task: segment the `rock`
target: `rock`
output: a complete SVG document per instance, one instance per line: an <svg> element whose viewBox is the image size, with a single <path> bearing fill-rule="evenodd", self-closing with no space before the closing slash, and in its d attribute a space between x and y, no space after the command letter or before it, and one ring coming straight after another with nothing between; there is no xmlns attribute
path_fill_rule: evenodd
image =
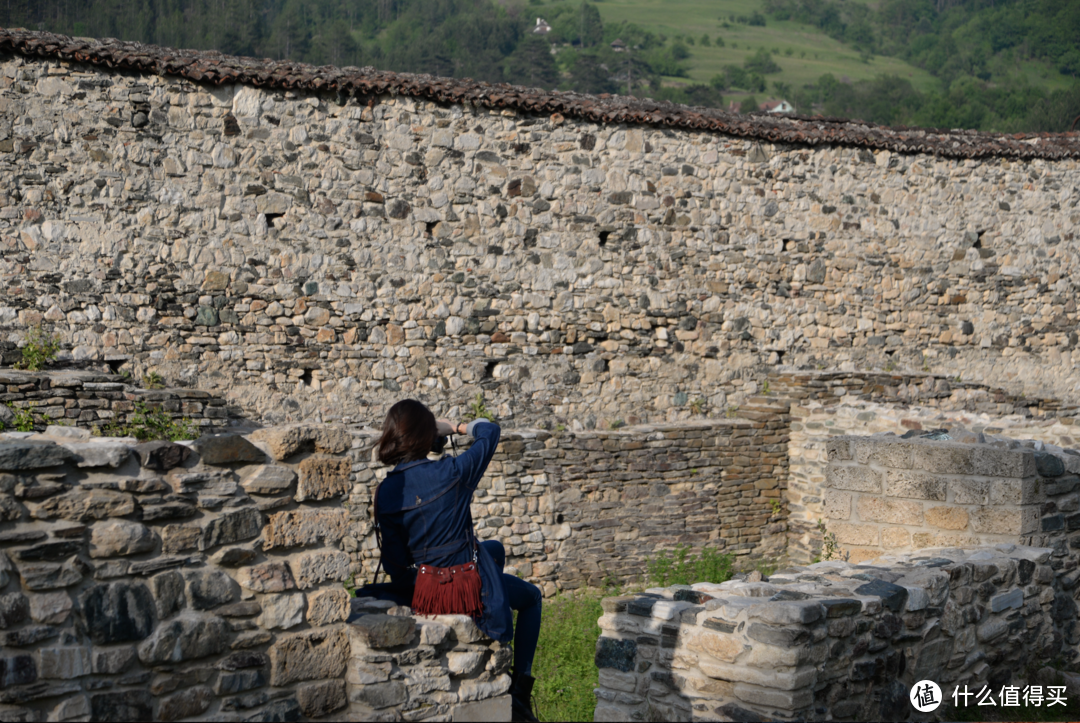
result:
<svg viewBox="0 0 1080 723"><path fill-rule="evenodd" d="M223 291L228 288L229 280L229 275L220 271L212 270L207 273L201 289L212 291Z"/></svg>
<svg viewBox="0 0 1080 723"><path fill-rule="evenodd" d="M301 711L295 698L288 698L274 702L262 709L258 714L242 719L246 723L271 723L301 721Z"/></svg>
<svg viewBox="0 0 1080 723"><path fill-rule="evenodd" d="M83 578L83 574L71 560L63 563L45 563L19 566L19 571L23 585L27 590L38 591L56 589L67 587L80 582Z"/></svg>
<svg viewBox="0 0 1080 723"><path fill-rule="evenodd" d="M30 684L36 681L38 677L36 664L33 655L19 654L8 657L0 657L0 689L7 687Z"/></svg>
<svg viewBox="0 0 1080 723"><path fill-rule="evenodd" d="M95 644L102 645L121 642L141 640L150 634L156 622L155 601L148 588L141 583L115 582L107 584L99 584L85 591L80 597L80 605L89 637Z"/></svg>
<svg viewBox="0 0 1080 723"><path fill-rule="evenodd" d="M57 560L70 557L79 551L82 546L80 542L72 540L65 540L61 541L51 541L32 546L14 553L17 559L21 561L32 562L47 560Z"/></svg>
<svg viewBox="0 0 1080 723"><path fill-rule="evenodd" d="M82 468L103 467L117 468L131 455L131 450L126 444L103 442L88 442L86 443L69 443L64 445L73 455L78 467Z"/></svg>
<svg viewBox="0 0 1080 723"><path fill-rule="evenodd" d="M161 699L158 708L157 720L164 721L172 721L196 717L206 712L214 699L214 694L209 687L198 685L178 692Z"/></svg>
<svg viewBox="0 0 1080 723"><path fill-rule="evenodd" d="M25 595L19 592L12 592L0 596L0 629L5 629L16 625L26 620L30 611L28 599Z"/></svg>
<svg viewBox="0 0 1080 723"><path fill-rule="evenodd" d="M240 633L230 646L234 650L240 650L264 645L273 639L273 635L267 631L261 630L257 630Z"/></svg>
<svg viewBox="0 0 1080 723"><path fill-rule="evenodd" d="M416 622L410 617L403 617L380 614L372 614L363 616L353 621L349 628L353 641L369 648L381 649L394 647L411 643L416 638Z"/></svg>
<svg viewBox="0 0 1080 723"><path fill-rule="evenodd" d="M261 605L255 601L243 601L220 607L216 610L216 614L222 617L232 618L235 617L251 617L257 615L261 612Z"/></svg>
<svg viewBox="0 0 1080 723"><path fill-rule="evenodd" d="M1056 455L1046 452L1035 452L1034 456L1037 473L1044 477L1059 477L1065 473L1065 467L1063 461Z"/></svg>
<svg viewBox="0 0 1080 723"><path fill-rule="evenodd" d="M89 555L93 558L133 555L154 550L158 536L143 524L125 520L111 520L95 524L92 529Z"/></svg>
<svg viewBox="0 0 1080 723"><path fill-rule="evenodd" d="M319 425L295 424L258 429L249 435L251 440L266 445L274 459L280 461L299 453L312 450L330 454L336 454L346 451L351 446L351 438L344 429Z"/></svg>
<svg viewBox="0 0 1080 723"><path fill-rule="evenodd" d="M471 650L466 651L451 651L447 653L448 670L453 677L470 677L477 673L484 666L486 655L485 651Z"/></svg>
<svg viewBox="0 0 1080 723"><path fill-rule="evenodd" d="M59 632L58 628L42 625L40 626L26 626L14 632L5 633L0 639L0 645L7 647L24 647L35 645L40 642L57 636Z"/></svg>
<svg viewBox="0 0 1080 723"><path fill-rule="evenodd" d="M317 551L302 555L290 561L290 567L298 588L304 590L326 581L343 581L347 579L349 574L349 555L343 552Z"/></svg>
<svg viewBox="0 0 1080 723"><path fill-rule="evenodd" d="M250 462L264 462L265 454L254 445L239 435L233 434L209 434L201 437L195 441L193 448L199 455L203 464L217 465Z"/></svg>
<svg viewBox="0 0 1080 723"><path fill-rule="evenodd" d="M243 548L229 548L216 552L211 559L212 563L219 566L230 567L238 567L249 563L254 560L257 556L255 552L251 550Z"/></svg>
<svg viewBox="0 0 1080 723"><path fill-rule="evenodd" d="M180 466L192 455L192 450L189 446L163 441L153 441L140 444L133 449L138 458L143 468L159 471L166 471Z"/></svg>
<svg viewBox="0 0 1080 723"><path fill-rule="evenodd" d="M295 497L296 501L321 500L348 494L351 489L351 462L347 459L316 455L303 460L299 466L299 480Z"/></svg>
<svg viewBox="0 0 1080 723"><path fill-rule="evenodd" d="M511 682L510 676L503 674L492 680L462 680L459 686L458 694L461 701L473 701L494 698L508 692Z"/></svg>
<svg viewBox="0 0 1080 723"><path fill-rule="evenodd" d="M163 553L168 554L197 548L203 533L201 528L188 525L170 524L161 529L162 547Z"/></svg>
<svg viewBox="0 0 1080 723"><path fill-rule="evenodd" d="M184 576L187 581L187 593L190 606L196 610L206 610L232 601L238 591L238 586L234 580L222 571L206 570L185 571Z"/></svg>
<svg viewBox="0 0 1080 723"><path fill-rule="evenodd" d="M625 672L631 672L634 668L637 651L637 643L631 639L615 639L602 636L598 639L595 657L595 664L597 668L612 668Z"/></svg>
<svg viewBox="0 0 1080 723"><path fill-rule="evenodd" d="M220 653L228 647L229 631L228 625L223 619L216 617L206 617L190 612L159 626L151 637L144 641L138 648L139 659L145 665L152 665L196 659Z"/></svg>
<svg viewBox="0 0 1080 723"><path fill-rule="evenodd" d="M149 690L129 690L121 692L99 693L91 695L91 721L149 721L153 718L152 699Z"/></svg>
<svg viewBox="0 0 1080 723"><path fill-rule="evenodd" d="M92 713L89 698L85 695L76 695L61 701L50 715L49 720L60 721L89 720Z"/></svg>
<svg viewBox="0 0 1080 723"><path fill-rule="evenodd" d="M302 623L305 605L304 594L295 594L268 594L263 596L261 600L262 612L257 622L260 627L266 629L272 629L276 628L287 629Z"/></svg>
<svg viewBox="0 0 1080 723"><path fill-rule="evenodd" d="M242 586L255 592L280 592L293 589L296 587L292 574L285 562L269 562L240 570L238 576L239 581Z"/></svg>
<svg viewBox="0 0 1080 723"><path fill-rule="evenodd" d="M252 470L241 482L241 487L250 494L258 494L271 495L287 492L297 477L295 472L287 467L274 465L260 465Z"/></svg>
<svg viewBox="0 0 1080 723"><path fill-rule="evenodd" d="M854 595L875 596L882 598L882 605L896 612L903 610L909 593L904 587L878 579L860 586L854 590Z"/></svg>
<svg viewBox="0 0 1080 723"><path fill-rule="evenodd" d="M39 672L39 677L67 680L91 674L91 660L90 649L86 647L57 647L55 648L44 648L38 651L40 663Z"/></svg>
<svg viewBox="0 0 1080 723"><path fill-rule="evenodd" d="M101 489L77 489L66 494L50 498L40 505L33 515L40 519L59 518L83 522L111 517L122 517L135 513L135 501L132 495Z"/></svg>
<svg viewBox="0 0 1080 723"><path fill-rule="evenodd" d="M329 588L309 595L307 619L309 624L313 626L319 626L344 621L348 615L350 596L343 588Z"/></svg>
<svg viewBox="0 0 1080 723"><path fill-rule="evenodd" d="M195 506L186 500L176 495L167 495L165 499L170 500L159 504L145 504L142 508L142 521L147 522L193 517L198 511Z"/></svg>
<svg viewBox="0 0 1080 723"><path fill-rule="evenodd" d="M222 670L233 671L248 668L268 666L270 659L265 653L249 651L246 652L238 652L230 654L218 662L216 667Z"/></svg>
<svg viewBox="0 0 1080 723"><path fill-rule="evenodd" d="M304 684L297 687L296 696L301 712L306 716L314 718L324 716L345 707L347 703L344 680L335 680Z"/></svg>
<svg viewBox="0 0 1080 723"><path fill-rule="evenodd" d="M14 425L15 419L15 415L11 408L4 404L0 404L0 429L2 429Z"/></svg>
<svg viewBox="0 0 1080 723"><path fill-rule="evenodd" d="M36 622L54 625L62 624L69 616L74 606L70 596L65 592L55 592L30 595L30 615Z"/></svg>
<svg viewBox="0 0 1080 723"><path fill-rule="evenodd" d="M271 666L271 685L282 686L296 681L339 678L343 675L349 652L349 643L345 632L338 626L307 631L280 638L269 650Z"/></svg>
<svg viewBox="0 0 1080 723"><path fill-rule="evenodd" d="M329 545L338 541L347 534L350 524L349 511L343 508L331 507L302 508L271 514L264 530L264 549L271 549L277 547L294 547L318 544Z"/></svg>
<svg viewBox="0 0 1080 723"><path fill-rule="evenodd" d="M11 440L0 441L0 471L15 471L30 470L54 466L62 464L74 456L67 449L50 441L24 440L17 441Z"/></svg>
<svg viewBox="0 0 1080 723"><path fill-rule="evenodd" d="M10 578L11 573L13 573L15 569L10 560L10 559L4 552L0 551L0 589L3 589L7 584Z"/></svg>
<svg viewBox="0 0 1080 723"><path fill-rule="evenodd" d="M352 692L353 700L376 709L381 709L402 704L408 699L408 691L404 683L400 681L389 681L385 682L355 687Z"/></svg>
<svg viewBox="0 0 1080 723"><path fill-rule="evenodd" d="M246 507L224 513L204 526L202 539L200 543L199 550L205 550L216 545L230 544L258 536L262 528L262 516L258 509L251 507Z"/></svg>
<svg viewBox="0 0 1080 723"><path fill-rule="evenodd" d="M25 507L11 496L0 494L0 522L11 521L17 521L21 519L26 511Z"/></svg>
<svg viewBox="0 0 1080 723"><path fill-rule="evenodd" d="M92 651L92 669L95 674L106 675L114 675L122 673L128 670L136 659L136 652L134 647L123 647L119 648L97 649Z"/></svg>
<svg viewBox="0 0 1080 723"><path fill-rule="evenodd" d="M260 670L247 670L239 672L219 674L215 687L216 695L231 695L264 686L266 682L265 674Z"/></svg>

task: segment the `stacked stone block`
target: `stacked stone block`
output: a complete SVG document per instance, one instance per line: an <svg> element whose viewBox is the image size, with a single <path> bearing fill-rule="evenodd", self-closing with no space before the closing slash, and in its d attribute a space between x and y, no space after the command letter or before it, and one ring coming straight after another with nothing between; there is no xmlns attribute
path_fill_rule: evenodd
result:
<svg viewBox="0 0 1080 723"><path fill-rule="evenodd" d="M829 530L854 561L878 556L884 551L946 546L971 546L1007 542L1043 545L1064 544L1069 527L1080 528L1076 487L1080 479L1073 473L1080 472L1080 454L1063 452L1058 454L1021 447L1019 443L969 444L883 436L877 437L834 437L827 442L829 458L823 504Z"/></svg>
<svg viewBox="0 0 1080 723"><path fill-rule="evenodd" d="M972 550L934 549L878 559L862 566L833 560L784 570L756 583L743 580L654 589L639 594L605 599L596 657L599 675L595 721L646 720L922 720L907 695L913 683L926 679L938 682L948 700L957 685L979 690L984 685L1023 684L1022 674L1059 655L1073 661L1080 636L1076 626L1076 559L1072 551L1005 544Z"/></svg>
<svg viewBox="0 0 1080 723"><path fill-rule="evenodd" d="M129 421L140 403L150 410L160 410L175 420L189 420L195 428L210 429L225 427L240 421L241 412L238 407L228 406L224 400L202 390L175 387L151 390L140 388L130 383L130 379L122 375L83 371L22 372L10 369L0 369L0 425L12 426L15 413L3 407L30 411L38 428L42 429L51 422L87 428L102 428L113 423L123 424Z"/></svg>

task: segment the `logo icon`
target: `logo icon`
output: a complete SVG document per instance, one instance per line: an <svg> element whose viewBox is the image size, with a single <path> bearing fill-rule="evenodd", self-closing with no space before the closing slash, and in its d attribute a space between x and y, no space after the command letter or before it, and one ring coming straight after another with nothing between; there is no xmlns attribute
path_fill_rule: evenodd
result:
<svg viewBox="0 0 1080 723"><path fill-rule="evenodd" d="M940 687L932 681L926 680L917 682L912 688L909 695L912 705L920 712L924 713L934 711L941 705L942 699L942 695Z"/></svg>

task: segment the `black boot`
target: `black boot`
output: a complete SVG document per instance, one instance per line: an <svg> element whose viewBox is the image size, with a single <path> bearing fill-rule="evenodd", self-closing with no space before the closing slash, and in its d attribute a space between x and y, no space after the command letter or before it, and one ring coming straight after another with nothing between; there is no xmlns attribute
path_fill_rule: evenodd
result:
<svg viewBox="0 0 1080 723"><path fill-rule="evenodd" d="M512 715L511 720L516 722L537 723L538 719L532 711L531 695L535 679L527 674L512 672L512 683L510 691L512 698Z"/></svg>

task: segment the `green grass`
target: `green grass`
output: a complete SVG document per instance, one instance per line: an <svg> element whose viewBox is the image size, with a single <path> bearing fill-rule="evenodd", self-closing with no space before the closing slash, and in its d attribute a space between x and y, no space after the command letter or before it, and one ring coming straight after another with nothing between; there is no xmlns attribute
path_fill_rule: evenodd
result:
<svg viewBox="0 0 1080 723"><path fill-rule="evenodd" d="M727 64L741 65L745 58L762 47L781 51L773 57L783 70L780 74L766 76L770 91L756 94L761 100L771 95L773 81L777 80L797 86L815 82L822 74L831 73L838 78L846 76L852 80L871 79L883 74L894 74L911 81L916 90L925 91L937 86L937 80L927 72L895 58L873 56L868 63L863 61L857 52L812 27L789 21L779 22L769 17L765 28L729 22L729 15L748 15L762 8L758 0L606 0L596 4L604 23L630 22L669 36L683 34L698 40L704 32L714 41L718 35L724 39L725 47L693 45L689 49L690 82L707 82ZM687 79L665 79L671 83L688 83ZM725 93L737 100L736 93ZM784 54L789 47L793 55Z"/></svg>
<svg viewBox="0 0 1080 723"><path fill-rule="evenodd" d="M534 707L540 721L592 721L596 703L593 691L598 681L598 672L594 662L596 642L600 634L597 622L602 613L600 599L609 593L571 597L559 597L545 601L537 656L534 662L533 675L537 681L534 688Z"/></svg>

